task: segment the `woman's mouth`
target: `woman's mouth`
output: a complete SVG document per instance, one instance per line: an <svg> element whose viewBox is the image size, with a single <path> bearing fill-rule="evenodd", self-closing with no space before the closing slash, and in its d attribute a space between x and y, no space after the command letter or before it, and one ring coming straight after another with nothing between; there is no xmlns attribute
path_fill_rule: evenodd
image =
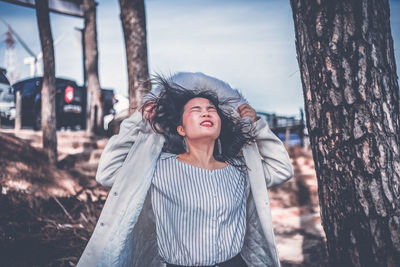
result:
<svg viewBox="0 0 400 267"><path fill-rule="evenodd" d="M202 122L201 121L200 125L206 127L212 127L213 126L213 122L209 120L206 120Z"/></svg>

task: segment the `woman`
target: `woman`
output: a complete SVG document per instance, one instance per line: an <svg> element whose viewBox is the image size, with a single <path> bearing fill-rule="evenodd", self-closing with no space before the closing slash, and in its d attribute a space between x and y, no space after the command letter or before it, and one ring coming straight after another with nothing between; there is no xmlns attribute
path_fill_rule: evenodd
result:
<svg viewBox="0 0 400 267"><path fill-rule="evenodd" d="M94 232L79 262L78 266L193 266L247 266L280 266L279 259L276 251L270 215L267 187L284 182L294 174L289 158L281 141L272 133L264 119L257 119L255 112L238 93L223 82L200 73L180 73L167 80L161 79L160 86L146 100L142 113L136 112L121 124L120 133L110 139L101 157L96 178L103 185L112 187ZM240 119L246 117L254 124L253 129ZM232 101L238 99L236 106Z"/></svg>

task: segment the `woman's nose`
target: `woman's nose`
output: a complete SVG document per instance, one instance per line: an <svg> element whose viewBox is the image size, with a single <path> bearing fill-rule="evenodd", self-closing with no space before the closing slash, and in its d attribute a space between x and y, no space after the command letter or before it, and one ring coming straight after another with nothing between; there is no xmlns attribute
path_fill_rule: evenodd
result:
<svg viewBox="0 0 400 267"><path fill-rule="evenodd" d="M210 111L207 110L203 111L203 112L201 116L204 117L208 116L206 117L210 116L209 113L209 112Z"/></svg>

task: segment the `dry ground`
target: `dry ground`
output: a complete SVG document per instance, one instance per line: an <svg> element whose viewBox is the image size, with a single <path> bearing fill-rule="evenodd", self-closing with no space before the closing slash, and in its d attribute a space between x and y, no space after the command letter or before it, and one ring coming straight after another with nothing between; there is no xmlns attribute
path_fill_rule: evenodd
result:
<svg viewBox="0 0 400 267"><path fill-rule="evenodd" d="M99 156L107 141L103 139L86 137L84 133L59 133L59 163L57 167L48 164L45 156L40 150L40 134L25 130L15 135L12 131L1 130L0 135L0 252L1 266L75 266L89 238L106 199L108 190L95 182L94 177ZM288 147L295 171L295 177L283 185L270 190L271 203L277 244L283 266L327 266L324 235L320 224L316 178L310 150L305 150L299 147Z"/></svg>

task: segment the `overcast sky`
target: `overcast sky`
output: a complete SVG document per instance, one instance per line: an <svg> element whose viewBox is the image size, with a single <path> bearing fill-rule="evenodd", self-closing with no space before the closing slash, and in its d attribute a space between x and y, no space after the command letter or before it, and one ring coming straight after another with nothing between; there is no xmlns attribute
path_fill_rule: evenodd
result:
<svg viewBox="0 0 400 267"><path fill-rule="evenodd" d="M146 5L148 50L150 73L173 73L179 71L199 71L226 81L233 87L242 91L252 106L261 111L272 112L284 115L299 116L299 111L304 105L295 47L293 19L289 1L273 0L258 1L210 0L147 0ZM127 81L125 51L121 23L119 17L119 6L117 0L101 0L98 6L99 71L102 88L112 88L123 95L127 95ZM75 28L83 28L83 19L55 14L51 14L51 23L54 40L62 38L55 48L56 56L56 75L73 79L82 84L82 55L79 36ZM38 54L41 50L34 9L12 5L4 2L0 2L0 14L28 44L31 50ZM400 54L400 1L391 0L391 22L398 68ZM30 76L29 66L23 63L25 57L29 56L18 42L15 47L16 61L16 74L21 79ZM0 66L4 66L6 26L0 22Z"/></svg>

